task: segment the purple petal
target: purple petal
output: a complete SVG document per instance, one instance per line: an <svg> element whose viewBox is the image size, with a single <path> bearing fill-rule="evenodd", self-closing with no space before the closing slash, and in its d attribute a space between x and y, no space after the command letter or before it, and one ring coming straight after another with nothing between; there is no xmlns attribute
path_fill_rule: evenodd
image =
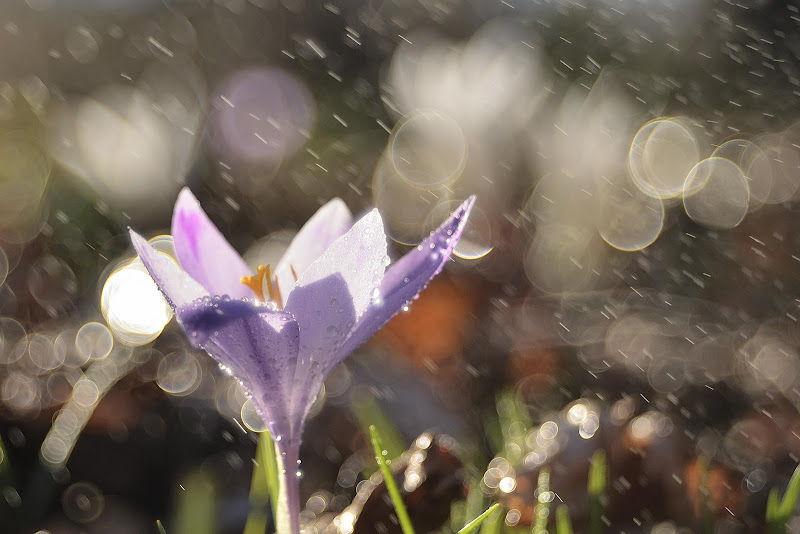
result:
<svg viewBox="0 0 800 534"><path fill-rule="evenodd" d="M293 314L300 326L301 338L300 355L294 379L295 392L292 398L293 411L304 411L313 400L320 382L332 367L328 363L351 330L356 321L368 307L372 293L381 283L387 258L386 251L387 245L381 218L376 209L357 221L350 231L335 241L299 278L288 298L285 309Z"/></svg>
<svg viewBox="0 0 800 534"><path fill-rule="evenodd" d="M348 286L343 276L338 272L323 279L307 285L297 286L290 296L290 303L298 316L301 334L301 346L297 366L293 377L292 412L305 414L315 399L324 378L331 368L327 362L334 357L339 346L343 343L356 321L356 313Z"/></svg>
<svg viewBox="0 0 800 534"><path fill-rule="evenodd" d="M331 360L331 369L370 337L387 322L405 305L417 297L432 278L440 272L450 257L464 229L471 209L475 201L475 197L471 196L454 211L451 215L431 236L389 268L380 287L380 297L374 300L369 309L358 322L346 341L340 348L335 358Z"/></svg>
<svg viewBox="0 0 800 534"><path fill-rule="evenodd" d="M377 210L373 210L362 218L344 235L333 242L318 259L301 274L295 288L289 295L285 309L293 314L300 324L303 333L302 346L312 344L315 336L307 337L306 333L313 329L326 329L337 322L338 310L345 303L326 298L325 289L320 290L319 283L329 282L336 277L345 285L357 319L367 307L370 301L372 291L380 285L387 260L387 243L383 228L383 223ZM338 283L333 283L330 289L332 297L338 298L341 288ZM315 292L307 290L314 283Z"/></svg>
<svg viewBox="0 0 800 534"><path fill-rule="evenodd" d="M186 331L188 338L195 347L204 349L219 363L227 368L242 381L273 436L284 436L288 439L299 437L301 416L289 412L288 394L293 387L291 382L299 348L299 327L290 313L255 304L248 300L233 300L223 297L206 297L178 307L176 315Z"/></svg>
<svg viewBox="0 0 800 534"><path fill-rule="evenodd" d="M240 282L241 277L250 276L251 272L241 257L233 248L210 220L188 188L184 188L179 195L174 208L172 223L172 231L177 258L182 268L207 289L211 294L228 295L232 298L253 298L252 290Z"/></svg>
<svg viewBox="0 0 800 534"><path fill-rule="evenodd" d="M173 310L178 307L194 300L208 295L207 291L178 266L174 261L157 251L141 236L132 230L129 230L131 241L142 262Z"/></svg>
<svg viewBox="0 0 800 534"><path fill-rule="evenodd" d="M335 240L349 230L353 223L351 212L340 198L335 198L323 206L308 220L295 237L274 270L274 274L277 278L285 302L295 281L292 269L300 276Z"/></svg>

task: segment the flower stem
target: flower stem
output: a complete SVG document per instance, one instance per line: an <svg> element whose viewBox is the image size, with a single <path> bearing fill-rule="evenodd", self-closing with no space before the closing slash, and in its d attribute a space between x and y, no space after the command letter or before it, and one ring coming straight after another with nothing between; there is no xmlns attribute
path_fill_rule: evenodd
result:
<svg viewBox="0 0 800 534"><path fill-rule="evenodd" d="M278 470L279 492L276 518L277 534L300 534L299 522L300 506L298 469L299 451L299 440L286 441L275 441L276 451L276 461Z"/></svg>

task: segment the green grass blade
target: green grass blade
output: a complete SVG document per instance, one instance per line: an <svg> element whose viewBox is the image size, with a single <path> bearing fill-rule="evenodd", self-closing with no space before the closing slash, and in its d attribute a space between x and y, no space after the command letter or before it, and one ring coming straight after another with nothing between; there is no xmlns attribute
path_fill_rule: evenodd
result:
<svg viewBox="0 0 800 534"><path fill-rule="evenodd" d="M259 435L249 496L250 510L243 534L265 534L268 520L266 509L268 501L271 506L273 517L275 517L277 504L278 490L278 476L274 444L269 432L264 431Z"/></svg>
<svg viewBox="0 0 800 534"><path fill-rule="evenodd" d="M526 435L531 426L530 418L511 390L506 390L498 395L496 399L496 407L503 445L501 451L501 456L505 458L513 465L518 464L522 459L521 451L525 450L524 441Z"/></svg>
<svg viewBox="0 0 800 534"><path fill-rule="evenodd" d="M588 491L591 496L602 496L605 491L607 483L607 467L605 451L599 449L592 455L590 467L588 485Z"/></svg>
<svg viewBox="0 0 800 534"><path fill-rule="evenodd" d="M499 509L500 505L499 503L495 503L482 513L473 520L466 524L463 528L458 531L458 534L470 534L477 531L478 529L487 518L492 515L495 511Z"/></svg>
<svg viewBox="0 0 800 534"><path fill-rule="evenodd" d="M589 530L590 534L602 534L604 530L603 515L604 509L603 502L605 490L607 486L608 471L605 452L599 448L592 456L589 473L588 490L590 501L590 519Z"/></svg>
<svg viewBox="0 0 800 534"><path fill-rule="evenodd" d="M765 521L767 526L767 534L779 534L781 525L779 518L779 509L780 505L779 492L777 486L770 491L768 496Z"/></svg>
<svg viewBox="0 0 800 534"><path fill-rule="evenodd" d="M166 534L166 531L162 524L160 520L156 520L156 526L159 534Z"/></svg>
<svg viewBox="0 0 800 534"><path fill-rule="evenodd" d="M766 509L766 519L767 523L776 521L778 519L779 503L779 491L777 487L773 487L768 496L767 504Z"/></svg>
<svg viewBox="0 0 800 534"><path fill-rule="evenodd" d="M556 511L556 534L573 534L573 529L567 506L565 505L559 505Z"/></svg>
<svg viewBox="0 0 800 534"><path fill-rule="evenodd" d="M187 477L179 491L177 514L173 529L178 534L213 534L215 530L215 489L210 476L199 470L192 473Z"/></svg>
<svg viewBox="0 0 800 534"><path fill-rule="evenodd" d="M469 484L465 508L465 523L472 521L481 515L484 508L485 494L481 488L481 477L475 477Z"/></svg>
<svg viewBox="0 0 800 534"><path fill-rule="evenodd" d="M387 458L391 460L397 459L408 449L408 445L403 438L388 416L378 403L372 393L366 388L355 388L350 397L352 411L356 417L363 432L368 435L370 426L375 426L378 431L387 454ZM373 469L363 474L367 475L373 473L376 466L370 465Z"/></svg>
<svg viewBox="0 0 800 534"><path fill-rule="evenodd" d="M483 521L480 531L481 534L501 534L504 529L504 515L501 508L493 513L489 513Z"/></svg>
<svg viewBox="0 0 800 534"><path fill-rule="evenodd" d="M264 466L264 475L267 486L267 491L273 511L273 517L275 517L277 508L279 489L279 482L277 460L276 452L273 440L269 432L263 432L260 437L258 442L256 459L259 464Z"/></svg>
<svg viewBox="0 0 800 534"><path fill-rule="evenodd" d="M538 478L538 486L536 491L537 503L535 507L535 521L532 530L532 534L547 534L547 528L549 517L549 512L550 502L553 498L549 488L550 474L549 468L545 467L540 470Z"/></svg>
<svg viewBox="0 0 800 534"><path fill-rule="evenodd" d="M386 460L388 453L384 448L379 434L375 426L369 426L371 440L377 463L383 477L401 527L403 534L414 534L414 530L402 497L400 493L393 475Z"/></svg>
<svg viewBox="0 0 800 534"><path fill-rule="evenodd" d="M780 519L784 525L791 517L794 511L800 496L800 465L798 465L795 470L790 480L786 491L779 505L778 514Z"/></svg>

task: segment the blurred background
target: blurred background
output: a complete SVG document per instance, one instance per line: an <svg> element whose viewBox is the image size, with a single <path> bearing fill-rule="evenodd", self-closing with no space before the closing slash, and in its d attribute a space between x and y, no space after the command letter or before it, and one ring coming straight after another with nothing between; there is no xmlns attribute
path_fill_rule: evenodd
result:
<svg viewBox="0 0 800 534"><path fill-rule="evenodd" d="M329 376L304 435L302 492L305 532L400 532L381 499L367 499L363 513L343 512L372 471L364 425L377 422L396 456L412 444L430 452L406 493L423 496L409 502L420 532L451 532L493 500L505 505L495 531L531 531L540 468L550 467L552 501L567 503L577 532L585 531L590 512L586 483L593 451L606 450L609 473L603 516L606 532L760 532L770 488L784 488L800 456L800 121L800 6L781 0L5 0L0 12L0 532L154 532L157 518L172 532L241 533L257 502L249 494L257 437L264 428L238 384L203 353L190 349L166 304L130 248L126 228L135 227L164 254L173 254L168 224L179 188L189 186L212 219L251 265L275 263L305 220L328 199L341 197L356 215L376 206L384 218L394 259L416 245L471 193L479 197L454 259L418 300Z"/></svg>

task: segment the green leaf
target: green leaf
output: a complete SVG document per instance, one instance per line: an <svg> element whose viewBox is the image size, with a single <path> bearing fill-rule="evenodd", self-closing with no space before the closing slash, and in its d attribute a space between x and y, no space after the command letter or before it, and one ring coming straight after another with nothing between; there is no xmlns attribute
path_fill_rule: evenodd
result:
<svg viewBox="0 0 800 534"><path fill-rule="evenodd" d="M466 499L465 512L465 522L469 522L480 516L485 505L485 494L481 488L482 476L476 476L471 481L468 487L468 491Z"/></svg>
<svg viewBox="0 0 800 534"><path fill-rule="evenodd" d="M536 491L537 503L535 507L535 521L531 531L534 534L547 534L547 526L549 518L549 509L552 496L549 489L550 471L548 467L544 467L539 471L538 482L538 486Z"/></svg>
<svg viewBox="0 0 800 534"><path fill-rule="evenodd" d="M522 460L521 450L525 450L524 441L526 435L531 426L531 421L525 410L517 400L513 390L505 390L496 397L496 408L498 416L499 427L501 431L503 445L501 451L500 456L504 457L514 466Z"/></svg>
<svg viewBox="0 0 800 534"><path fill-rule="evenodd" d="M588 483L588 491L591 496L600 496L604 493L607 483L607 470L606 457L605 452L601 449L599 449L594 452L590 461L590 467Z"/></svg>
<svg viewBox="0 0 800 534"><path fill-rule="evenodd" d="M480 530L480 534L501 534L504 529L504 515L500 509L497 512L488 514L487 518L484 520Z"/></svg>
<svg viewBox="0 0 800 534"><path fill-rule="evenodd" d="M573 530L571 521L569 516L568 509L566 505L560 505L556 511L556 534L573 534Z"/></svg>
<svg viewBox="0 0 800 534"><path fill-rule="evenodd" d="M775 487L769 492L766 509L766 516L767 532L770 534L778 534L781 530L781 524L779 518L779 505L780 507L779 491L777 487Z"/></svg>
<svg viewBox="0 0 800 534"><path fill-rule="evenodd" d="M788 484L787 489L782 498L779 498L779 491L776 487L771 490L768 497L766 513L767 532L770 534L783 534L786 530L786 524L792 516L797 505L798 498L800 498L800 464L795 469L795 470Z"/></svg>
<svg viewBox="0 0 800 534"><path fill-rule="evenodd" d="M588 491L590 498L590 519L589 530L590 534L601 534L604 530L603 516L604 510L603 502L605 490L607 485L608 471L605 452L600 448L592 455L589 473L588 487Z"/></svg>
<svg viewBox="0 0 800 534"><path fill-rule="evenodd" d="M259 440L257 450L257 461L264 466L268 494L271 504L273 513L273 517L277 515L277 507L280 483L279 478L276 452L273 440L268 432L264 432Z"/></svg>
<svg viewBox="0 0 800 534"><path fill-rule="evenodd" d="M215 489L211 477L202 471L198 470L189 475L183 483L178 495L177 517L173 524L173 530L178 534L213 534L215 530Z"/></svg>
<svg viewBox="0 0 800 534"><path fill-rule="evenodd" d="M790 480L786 491L780 503L778 514L784 525L789 519L793 513L797 504L798 498L800 498L800 465L798 465L795 470Z"/></svg>
<svg viewBox="0 0 800 534"><path fill-rule="evenodd" d="M268 501L271 507L274 518L276 513L279 484L274 443L268 431L260 433L257 445L249 498L251 510L248 516L243 534L265 534L268 520L266 509Z"/></svg>
<svg viewBox="0 0 800 534"><path fill-rule="evenodd" d="M162 524L160 520L156 520L156 526L159 533L160 534L166 534L166 531Z"/></svg>
<svg viewBox="0 0 800 534"><path fill-rule="evenodd" d="M500 508L500 503L495 503L473 520L466 524L463 528L458 531L458 534L470 534L476 531L487 518Z"/></svg>
<svg viewBox="0 0 800 534"><path fill-rule="evenodd" d="M399 521L403 534L414 534L414 530L402 497L400 493L393 475L386 460L387 452L384 448L379 434L375 426L371 424L369 428L371 440L377 463L382 475Z"/></svg>

